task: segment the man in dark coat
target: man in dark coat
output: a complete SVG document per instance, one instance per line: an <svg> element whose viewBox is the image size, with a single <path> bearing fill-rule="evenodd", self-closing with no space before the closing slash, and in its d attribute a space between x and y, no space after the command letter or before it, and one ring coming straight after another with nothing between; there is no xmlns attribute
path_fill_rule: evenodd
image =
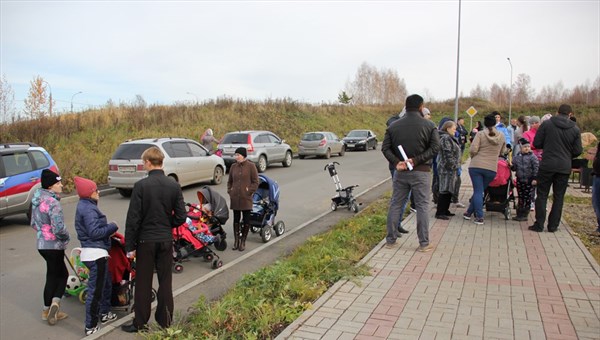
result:
<svg viewBox="0 0 600 340"><path fill-rule="evenodd" d="M539 232L543 231L546 218L546 207L550 188L552 185L553 195L552 207L548 218L548 231L553 232L557 231L561 218L563 203L571 168L571 159L575 158L583 152L580 131L575 122L569 119L572 109L569 105L563 104L558 108L558 114L543 123L538 129L533 142L536 149L543 149L543 155L539 165L537 180L537 196L535 202L535 223L528 229Z"/></svg>
<svg viewBox="0 0 600 340"><path fill-rule="evenodd" d="M440 146L438 133L436 128L429 120L423 119L421 112L423 108L423 98L418 95L412 95L406 98L406 116L387 127L382 147L382 151L387 160L395 165L396 172L393 178L393 191L387 218L387 226L386 247L391 248L398 246L396 231L402 211L401 203L406 200L409 192L414 195L417 213L417 233L419 240L419 251L426 252L433 249L429 242L428 232L429 228L429 206L431 178L431 162L433 157L439 150ZM406 158L400 153L399 145L405 150Z"/></svg>
<svg viewBox="0 0 600 340"><path fill-rule="evenodd" d="M157 297L158 303L155 313L155 319L161 327L166 328L171 325L174 308L172 285L173 247L173 241L172 228L178 227L185 222L187 216L181 188L179 184L166 176L162 170L164 155L158 147L151 147L142 154L145 169L148 171L148 176L135 183L133 190L127 215L125 237L127 257L136 259L136 281L134 301L135 318L131 324L123 325L122 329L127 332L136 332L146 328L151 314L153 271L157 272L159 287Z"/></svg>

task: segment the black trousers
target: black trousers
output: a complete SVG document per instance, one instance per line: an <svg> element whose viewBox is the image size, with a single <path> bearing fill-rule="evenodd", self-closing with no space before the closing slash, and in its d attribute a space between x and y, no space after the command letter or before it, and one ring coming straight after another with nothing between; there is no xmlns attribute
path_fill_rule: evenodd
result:
<svg viewBox="0 0 600 340"><path fill-rule="evenodd" d="M446 215L449 210L450 205L452 196L452 193L447 192L441 193L441 191L438 195L438 200L437 205L436 216L441 215Z"/></svg>
<svg viewBox="0 0 600 340"><path fill-rule="evenodd" d="M250 214L251 210L233 210L233 223L240 223L241 219L245 224L249 224L250 218Z"/></svg>
<svg viewBox="0 0 600 340"><path fill-rule="evenodd" d="M565 193L568 185L569 174L564 174L540 170L539 171L537 177L537 196L535 202L535 221L534 225L538 230L543 230L546 219L546 209L549 192L551 187L553 191L553 200L551 210L548 219L548 224L547 226L549 231L556 231L560 223Z"/></svg>
<svg viewBox="0 0 600 340"><path fill-rule="evenodd" d="M156 267L159 287L157 293L157 298L158 302L155 314L155 320L161 327L165 328L169 327L172 321L174 307L172 283L173 247L172 240L160 242L141 242L137 245L136 252L136 276L135 280L134 309L135 313L134 324L137 328L144 328L149 321L151 314L153 272Z"/></svg>
<svg viewBox="0 0 600 340"><path fill-rule="evenodd" d="M62 298L65 292L68 276L68 271L64 261L65 254L64 250L46 249L39 249L38 251L46 262L46 280L43 294L44 306L49 307L51 304L53 298Z"/></svg>

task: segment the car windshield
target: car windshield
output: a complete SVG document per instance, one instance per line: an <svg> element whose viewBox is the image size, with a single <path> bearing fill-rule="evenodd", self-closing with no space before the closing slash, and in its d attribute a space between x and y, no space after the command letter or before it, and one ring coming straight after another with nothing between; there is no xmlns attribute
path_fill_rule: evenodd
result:
<svg viewBox="0 0 600 340"><path fill-rule="evenodd" d="M368 132L363 130L353 130L352 132L351 130L347 136L348 137L366 137L368 136Z"/></svg>
<svg viewBox="0 0 600 340"><path fill-rule="evenodd" d="M321 140L324 138L323 134L319 133L306 133L302 138L302 140L307 141L314 141Z"/></svg>
<svg viewBox="0 0 600 340"><path fill-rule="evenodd" d="M147 149L153 146L152 144L121 144L117 149L111 159L140 159L143 152Z"/></svg>
<svg viewBox="0 0 600 340"><path fill-rule="evenodd" d="M245 133L229 133L231 134L226 134L221 142L223 144L247 144L248 140L248 135Z"/></svg>

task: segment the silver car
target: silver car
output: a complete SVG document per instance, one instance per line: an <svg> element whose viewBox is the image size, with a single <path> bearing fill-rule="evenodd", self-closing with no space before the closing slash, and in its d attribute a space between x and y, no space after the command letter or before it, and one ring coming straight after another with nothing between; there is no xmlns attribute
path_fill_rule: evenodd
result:
<svg viewBox="0 0 600 340"><path fill-rule="evenodd" d="M308 132L303 135L298 145L298 154L300 159L310 156L325 157L323 158L329 159L332 154L339 154L339 156L344 156L346 147L344 143L335 133L326 131L320 131L318 132Z"/></svg>
<svg viewBox="0 0 600 340"><path fill-rule="evenodd" d="M219 144L217 153L221 155L228 169L235 161L234 155L235 151L238 147L244 147L247 151L247 159L256 164L258 172L263 173L268 166L276 163L280 163L285 167L290 167L292 163L292 148L276 135L269 131L238 131L236 132L230 132L225 135Z"/></svg>
<svg viewBox="0 0 600 340"><path fill-rule="evenodd" d="M182 186L209 181L213 184L217 185L221 183L225 172L225 165L222 158L215 155L210 155L207 149L197 142L189 139L179 138L158 138L154 139L143 139L128 141L121 144L117 149L109 162L108 185L117 188L120 194L125 197L129 197L136 182L147 175L141 156L144 151L153 146L157 147L164 153L163 167L164 173Z"/></svg>

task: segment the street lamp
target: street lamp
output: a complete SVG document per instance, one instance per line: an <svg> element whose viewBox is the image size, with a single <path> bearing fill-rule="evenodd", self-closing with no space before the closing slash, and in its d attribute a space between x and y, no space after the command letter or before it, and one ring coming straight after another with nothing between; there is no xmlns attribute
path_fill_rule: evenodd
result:
<svg viewBox="0 0 600 340"><path fill-rule="evenodd" d="M52 104L53 106L52 99L52 90L50 85L46 80L42 80L43 82L47 84L50 90L49 97L49 116L52 116Z"/></svg>
<svg viewBox="0 0 600 340"><path fill-rule="evenodd" d="M198 96L195 94L190 92L186 92L186 94L187 94L195 96L196 100L196 105L198 105L199 101Z"/></svg>
<svg viewBox="0 0 600 340"><path fill-rule="evenodd" d="M509 97L509 117L508 121L510 125L511 120L512 108L512 89L513 83L512 79L513 73L513 69L511 61L509 57L507 57L510 67L510 78Z"/></svg>
<svg viewBox="0 0 600 340"><path fill-rule="evenodd" d="M460 37L461 15L461 1L459 0L458 22L458 32L457 53L457 61L456 82L455 102L454 113L454 121L457 122L458 120L458 107L459 97L458 93L459 89L458 90L459 84L459 76L460 54Z"/></svg>
<svg viewBox="0 0 600 340"><path fill-rule="evenodd" d="M73 113L73 98L78 94L84 93L81 91L78 92L72 95L71 102L71 113Z"/></svg>

